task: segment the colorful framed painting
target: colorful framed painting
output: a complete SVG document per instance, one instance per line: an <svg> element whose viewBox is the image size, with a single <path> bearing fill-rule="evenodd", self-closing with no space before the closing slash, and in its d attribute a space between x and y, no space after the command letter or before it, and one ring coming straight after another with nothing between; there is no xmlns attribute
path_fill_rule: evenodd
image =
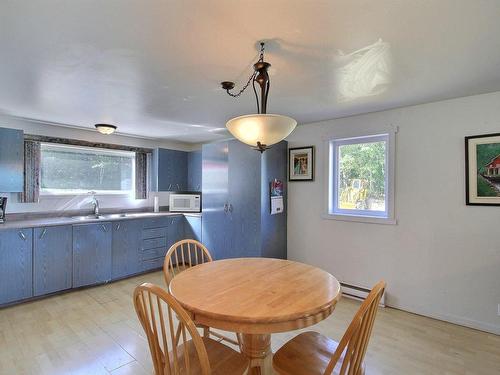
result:
<svg viewBox="0 0 500 375"><path fill-rule="evenodd" d="M314 178L314 146L307 146L309 147L291 148L289 150L289 181L312 181Z"/></svg>
<svg viewBox="0 0 500 375"><path fill-rule="evenodd" d="M500 206L500 133L490 134L465 137L466 173L466 204L471 205L494 206Z"/></svg>

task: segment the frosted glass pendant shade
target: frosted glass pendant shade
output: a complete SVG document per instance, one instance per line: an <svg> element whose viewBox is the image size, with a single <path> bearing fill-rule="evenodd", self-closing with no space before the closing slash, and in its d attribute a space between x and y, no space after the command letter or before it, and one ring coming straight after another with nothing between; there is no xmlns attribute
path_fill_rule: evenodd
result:
<svg viewBox="0 0 500 375"><path fill-rule="evenodd" d="M251 146L257 147L258 142L263 145L269 146L279 142L285 138L293 131L297 124L296 120L286 116L273 114L254 114L236 117L230 120L226 123L226 127L233 136L242 142Z"/></svg>

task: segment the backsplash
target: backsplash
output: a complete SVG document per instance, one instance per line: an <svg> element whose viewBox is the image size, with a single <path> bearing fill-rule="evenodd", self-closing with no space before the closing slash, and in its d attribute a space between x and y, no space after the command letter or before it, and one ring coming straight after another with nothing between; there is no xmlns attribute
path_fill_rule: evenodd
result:
<svg viewBox="0 0 500 375"><path fill-rule="evenodd" d="M18 197L18 193L0 193L0 196L4 196L8 198L6 214L31 213L49 213L53 212L56 215L64 216L66 211L74 213L76 211L89 214L92 210L92 196L87 194L72 196L41 196L39 203L20 203ZM129 196L95 195L99 202L100 209L110 210L152 209L154 196L159 196L160 206L168 206L170 192L151 192L148 199L135 199Z"/></svg>

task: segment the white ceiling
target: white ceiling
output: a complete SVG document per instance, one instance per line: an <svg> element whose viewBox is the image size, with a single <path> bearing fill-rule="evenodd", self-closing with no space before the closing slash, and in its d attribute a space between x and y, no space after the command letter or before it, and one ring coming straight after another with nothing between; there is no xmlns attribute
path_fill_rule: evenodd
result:
<svg viewBox="0 0 500 375"><path fill-rule="evenodd" d="M75 126L91 127L98 122L110 122L117 125L121 133L194 142L213 140L224 135L224 124L230 117L253 112L256 107L251 89L238 100L231 98L220 89L219 82L230 79L243 84L257 55L258 40L269 40L266 58L272 65L270 98L267 112L289 115L304 123L403 106L500 90L500 0L378 0L279 1L191 0L165 1L155 0L2 0L0 4L0 113ZM381 43L354 56L352 52L371 46L381 38Z"/></svg>

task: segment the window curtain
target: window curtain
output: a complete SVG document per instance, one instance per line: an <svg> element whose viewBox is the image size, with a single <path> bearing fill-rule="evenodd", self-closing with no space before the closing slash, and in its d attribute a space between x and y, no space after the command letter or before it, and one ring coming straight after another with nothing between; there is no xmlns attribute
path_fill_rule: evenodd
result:
<svg viewBox="0 0 500 375"><path fill-rule="evenodd" d="M148 157L147 153L143 152L136 152L135 163L136 163L135 168L135 185L136 199L147 199L147 170L148 168L147 163Z"/></svg>
<svg viewBox="0 0 500 375"><path fill-rule="evenodd" d="M40 181L40 161L41 157L40 146L40 141L25 140L24 145L24 192L20 194L20 202L25 203L39 203Z"/></svg>

